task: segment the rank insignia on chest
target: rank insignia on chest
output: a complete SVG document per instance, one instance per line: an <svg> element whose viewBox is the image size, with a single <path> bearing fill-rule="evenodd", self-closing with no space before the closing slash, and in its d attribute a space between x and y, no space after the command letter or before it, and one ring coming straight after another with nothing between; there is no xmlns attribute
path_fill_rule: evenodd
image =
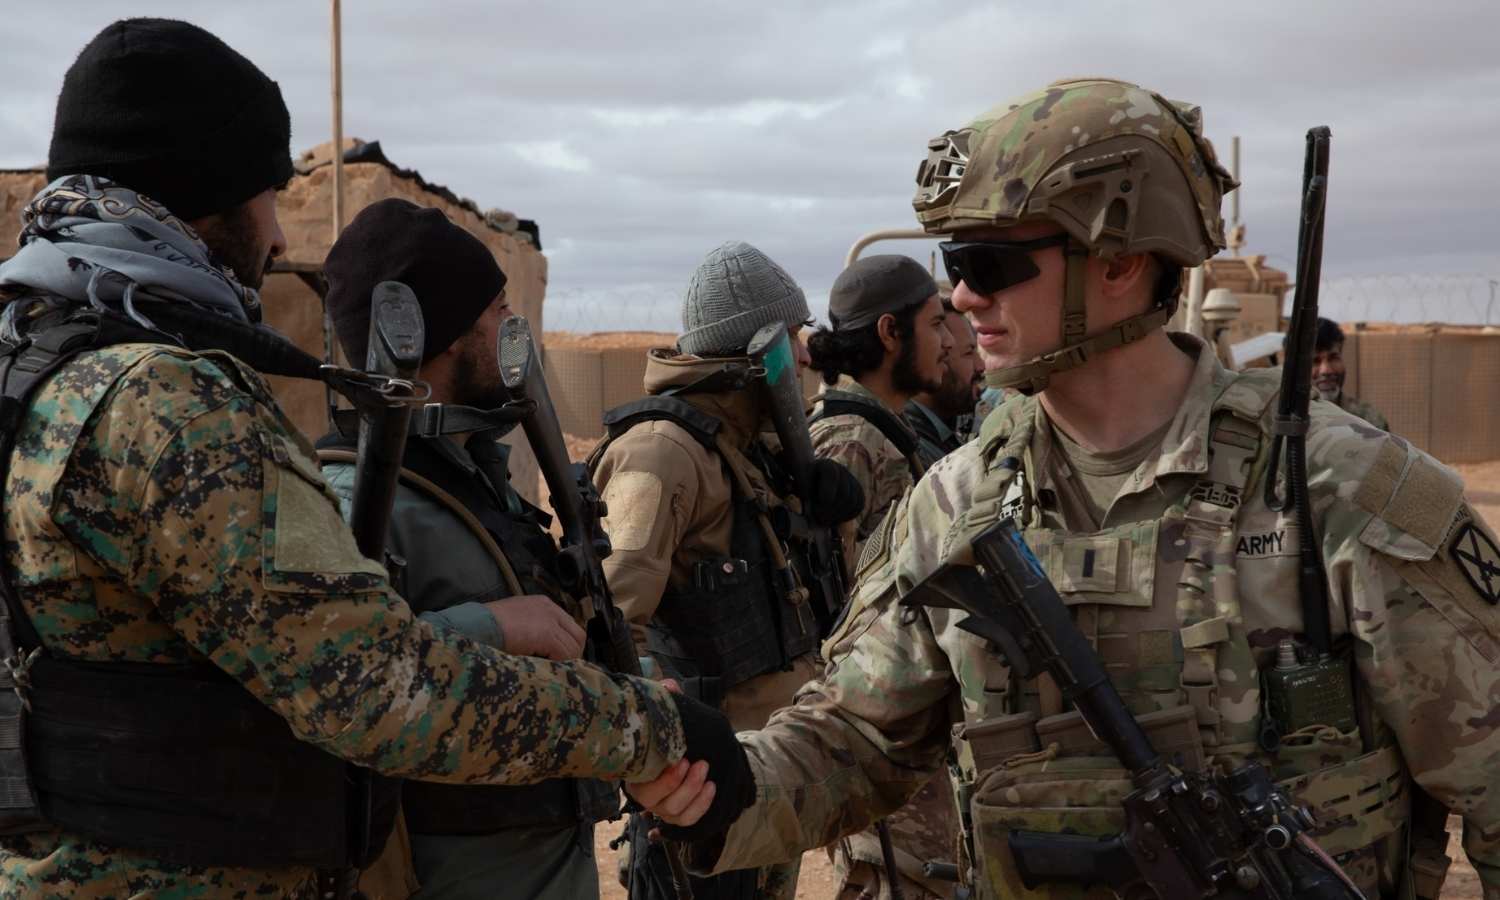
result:
<svg viewBox="0 0 1500 900"><path fill-rule="evenodd" d="M1500 602L1500 550L1492 539L1472 520L1460 525L1450 545L1449 552L1465 578L1483 600L1493 606Z"/></svg>

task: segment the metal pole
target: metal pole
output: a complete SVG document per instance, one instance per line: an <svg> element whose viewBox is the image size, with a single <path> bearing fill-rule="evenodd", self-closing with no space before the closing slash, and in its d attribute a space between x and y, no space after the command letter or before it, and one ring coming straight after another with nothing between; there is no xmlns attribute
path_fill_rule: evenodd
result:
<svg viewBox="0 0 1500 900"><path fill-rule="evenodd" d="M331 243L337 240L344 225L344 182L342 136L341 18L340 0L331 0L331 93L333 179L332 192L332 213L333 223ZM325 363L334 364L335 355L332 320L325 297L322 303ZM335 430L336 397L330 385L326 390L329 431ZM363 365L364 360L355 360L353 365Z"/></svg>
<svg viewBox="0 0 1500 900"><path fill-rule="evenodd" d="M1500 282L1492 278L1489 282L1490 296L1486 311L1485 324L1488 325L1492 324L1492 319L1491 314L1496 298L1497 286L1500 286Z"/></svg>
<svg viewBox="0 0 1500 900"><path fill-rule="evenodd" d="M1232 136L1231 151L1231 173L1236 182L1240 181L1241 158L1241 151L1240 136ZM1232 225L1236 226L1240 225L1240 190L1237 189L1231 193L1231 211Z"/></svg>

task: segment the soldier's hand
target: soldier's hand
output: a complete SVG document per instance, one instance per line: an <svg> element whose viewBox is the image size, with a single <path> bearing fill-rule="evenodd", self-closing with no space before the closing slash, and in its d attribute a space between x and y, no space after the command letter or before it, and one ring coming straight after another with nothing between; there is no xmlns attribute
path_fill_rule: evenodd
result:
<svg viewBox="0 0 1500 900"><path fill-rule="evenodd" d="M515 655L536 656L558 661L576 658L581 655L585 640L585 632L568 613L547 597L539 595L519 595L485 603L501 632L505 652Z"/></svg>
<svg viewBox="0 0 1500 900"><path fill-rule="evenodd" d="M662 818L661 834L668 839L690 841L704 839L728 830L744 810L754 802L756 792L754 776L745 751L725 716L718 710L684 695L672 694L673 699L681 716L686 740L686 759L695 761L679 774L681 762L651 784L656 790L642 791L642 785L632 786L632 797ZM655 808L646 802L647 798L654 800Z"/></svg>
<svg viewBox="0 0 1500 900"><path fill-rule="evenodd" d="M626 786L626 792L638 803L665 823L685 827L697 824L709 808L716 793L716 785L707 779L709 764L703 761L693 762L683 759L665 769L657 778L650 781Z"/></svg>
<svg viewBox="0 0 1500 900"><path fill-rule="evenodd" d="M854 518L862 512L865 501L864 491L859 481L841 463L828 459L817 459L812 470L811 496L807 498L806 506L809 517L818 524L826 526L836 525Z"/></svg>

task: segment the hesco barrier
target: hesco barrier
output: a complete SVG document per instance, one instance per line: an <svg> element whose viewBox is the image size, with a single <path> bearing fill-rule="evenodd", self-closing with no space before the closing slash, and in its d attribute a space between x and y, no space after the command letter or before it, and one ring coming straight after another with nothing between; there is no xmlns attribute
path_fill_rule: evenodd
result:
<svg viewBox="0 0 1500 900"><path fill-rule="evenodd" d="M1500 403L1496 400L1500 384L1500 334L1466 329L1406 328L1355 331L1347 329L1344 356L1348 370L1346 390L1380 409L1388 417L1392 430L1446 463L1480 462L1500 458Z"/></svg>
<svg viewBox="0 0 1500 900"><path fill-rule="evenodd" d="M1393 431L1447 463L1467 463L1500 459L1500 404L1495 397L1500 387L1500 333L1485 333L1475 329L1378 326L1362 330L1346 328L1347 391L1379 407L1388 417ZM609 335L596 335L584 341L561 335L546 352L548 382L565 432L575 437L594 441L603 435L601 421L604 410L644 395L643 380L647 342L633 334L631 346L611 347ZM809 396L816 390L816 375L808 373L803 380ZM672 335L661 335L658 347L670 344Z"/></svg>

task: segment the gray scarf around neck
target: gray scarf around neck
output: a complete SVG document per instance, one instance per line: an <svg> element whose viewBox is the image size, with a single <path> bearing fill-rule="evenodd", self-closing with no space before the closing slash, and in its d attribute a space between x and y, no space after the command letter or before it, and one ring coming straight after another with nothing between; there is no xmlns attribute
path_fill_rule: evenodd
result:
<svg viewBox="0 0 1500 900"><path fill-rule="evenodd" d="M0 266L0 301L37 295L124 315L153 330L155 326L134 307L138 298L183 304L245 323L259 322L261 310L257 292L240 284L229 268L218 265L192 227L149 198L100 176L74 175L59 178L42 189L23 209L19 252ZM16 327L14 308L23 304L7 303L0 330L10 334Z"/></svg>

